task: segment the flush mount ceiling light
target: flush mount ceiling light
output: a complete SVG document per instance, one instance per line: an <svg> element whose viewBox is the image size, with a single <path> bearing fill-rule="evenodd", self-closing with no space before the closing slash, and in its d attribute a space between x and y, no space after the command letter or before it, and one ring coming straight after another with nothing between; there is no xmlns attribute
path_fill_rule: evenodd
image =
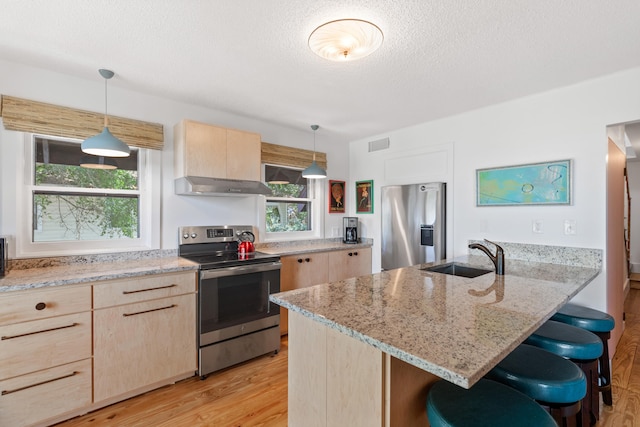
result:
<svg viewBox="0 0 640 427"><path fill-rule="evenodd" d="M302 172L302 177L312 179L317 179L326 178L327 175L325 170L320 167L316 162L315 142L315 138L316 132L319 127L318 125L311 125L311 129L313 130L314 139L314 143L313 158L311 165Z"/></svg>
<svg viewBox="0 0 640 427"><path fill-rule="evenodd" d="M309 46L313 52L326 59L334 61L348 61L360 59L372 53L380 47L384 38L381 29L370 22L357 19L343 19L325 23L314 30L311 34L308 41Z"/></svg>
<svg viewBox="0 0 640 427"><path fill-rule="evenodd" d="M108 129L107 100L107 81L114 76L114 72L106 69L98 69L99 73L105 80L105 104L104 127L103 131L99 134L87 139L81 144L81 148L84 153L98 156L113 157L128 157L130 154L130 148L122 141L114 136Z"/></svg>

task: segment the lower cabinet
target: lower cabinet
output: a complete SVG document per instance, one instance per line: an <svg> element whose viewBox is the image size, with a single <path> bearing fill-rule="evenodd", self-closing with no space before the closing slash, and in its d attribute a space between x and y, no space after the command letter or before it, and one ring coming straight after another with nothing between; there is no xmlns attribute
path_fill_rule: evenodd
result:
<svg viewBox="0 0 640 427"><path fill-rule="evenodd" d="M281 292L315 285L328 282L332 282L365 275L371 274L371 248L358 248L354 249L307 253L298 255L282 256L281 281ZM281 308L280 330L282 335L288 334L288 310Z"/></svg>
<svg viewBox="0 0 640 427"><path fill-rule="evenodd" d="M371 274L372 265L371 256L371 248L360 248L356 249L342 250L329 252L328 266L329 282L343 280L348 278L361 276Z"/></svg>
<svg viewBox="0 0 640 427"><path fill-rule="evenodd" d="M76 415L92 404L92 346L91 286L69 286L53 289L0 293L0 426L19 426L48 425Z"/></svg>
<svg viewBox="0 0 640 427"><path fill-rule="evenodd" d="M97 286L109 286L110 302L124 302L133 298L136 302L94 310L94 402L100 402L137 391L142 392L168 382L173 382L175 378L193 376L197 368L196 337L195 326L196 312L195 277L193 272L185 275L165 276L153 276L131 281L121 281ZM163 296L180 290L191 292L183 295ZM120 292L121 300L111 298L115 290ZM147 295L148 300L138 301L141 295ZM100 301L94 301L94 305L101 305Z"/></svg>
<svg viewBox="0 0 640 427"><path fill-rule="evenodd" d="M67 364L0 381L0 388L2 392L0 408L0 426L26 426L37 425L49 419L54 419L68 413L70 417L78 415L77 410L91 405L91 381L92 375L91 358Z"/></svg>
<svg viewBox="0 0 640 427"><path fill-rule="evenodd" d="M125 280L114 280L23 291L0 293L0 427L48 426L194 375L197 368L196 325L196 272L189 271L133 277Z"/></svg>

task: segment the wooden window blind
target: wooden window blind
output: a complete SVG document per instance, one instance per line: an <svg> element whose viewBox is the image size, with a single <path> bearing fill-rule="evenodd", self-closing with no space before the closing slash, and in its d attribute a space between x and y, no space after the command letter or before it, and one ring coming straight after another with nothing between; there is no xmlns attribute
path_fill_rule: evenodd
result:
<svg viewBox="0 0 640 427"><path fill-rule="evenodd" d="M72 138L85 139L101 132L104 126L104 114L82 110L2 95L0 110L5 129L10 130ZM117 137L129 145L135 147L162 150L164 143L163 125L113 116L109 116L109 130Z"/></svg>
<svg viewBox="0 0 640 427"><path fill-rule="evenodd" d="M265 142L261 142L261 163L301 168L306 168L311 164L313 156L313 151L278 145ZM326 153L318 152L316 150L316 163L326 171L327 165Z"/></svg>

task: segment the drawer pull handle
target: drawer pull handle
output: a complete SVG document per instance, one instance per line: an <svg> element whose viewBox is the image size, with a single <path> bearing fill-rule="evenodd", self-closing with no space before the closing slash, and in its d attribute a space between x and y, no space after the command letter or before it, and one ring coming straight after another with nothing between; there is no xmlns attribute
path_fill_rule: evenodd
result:
<svg viewBox="0 0 640 427"><path fill-rule="evenodd" d="M1 395L6 395L17 392L49 383L67 378L74 376L80 372L74 371L72 373L55 378L30 385L11 390L2 390Z"/></svg>
<svg viewBox="0 0 640 427"><path fill-rule="evenodd" d="M52 331L64 329L74 327L79 325L79 323L74 323L69 325L52 328L38 331L31 332L17 335L8 336L4 336L0 337L0 340L6 340L23 337Z"/></svg>
<svg viewBox="0 0 640 427"><path fill-rule="evenodd" d="M168 309L175 307L176 307L176 304L171 304L173 305L153 309L132 313L123 313L123 316L126 317L153 312Z"/></svg>
<svg viewBox="0 0 640 427"><path fill-rule="evenodd" d="M157 287L144 289L137 290L131 291L124 291L122 292L124 295L137 293L141 292L152 291L161 289L165 289L174 287L178 286L176 284L172 284L170 285Z"/></svg>
<svg viewBox="0 0 640 427"><path fill-rule="evenodd" d="M46 303L42 302L40 302L36 304L35 309L39 311L45 309L47 307Z"/></svg>

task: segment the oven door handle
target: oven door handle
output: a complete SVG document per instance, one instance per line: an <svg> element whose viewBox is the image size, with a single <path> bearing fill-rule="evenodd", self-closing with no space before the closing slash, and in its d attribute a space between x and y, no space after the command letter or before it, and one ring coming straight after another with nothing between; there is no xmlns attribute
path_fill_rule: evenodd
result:
<svg viewBox="0 0 640 427"><path fill-rule="evenodd" d="M219 269L203 270L200 273L200 279L203 280L227 276L231 276L261 272L277 270L281 269L282 263L278 261L270 263L258 264L243 266L224 267Z"/></svg>

